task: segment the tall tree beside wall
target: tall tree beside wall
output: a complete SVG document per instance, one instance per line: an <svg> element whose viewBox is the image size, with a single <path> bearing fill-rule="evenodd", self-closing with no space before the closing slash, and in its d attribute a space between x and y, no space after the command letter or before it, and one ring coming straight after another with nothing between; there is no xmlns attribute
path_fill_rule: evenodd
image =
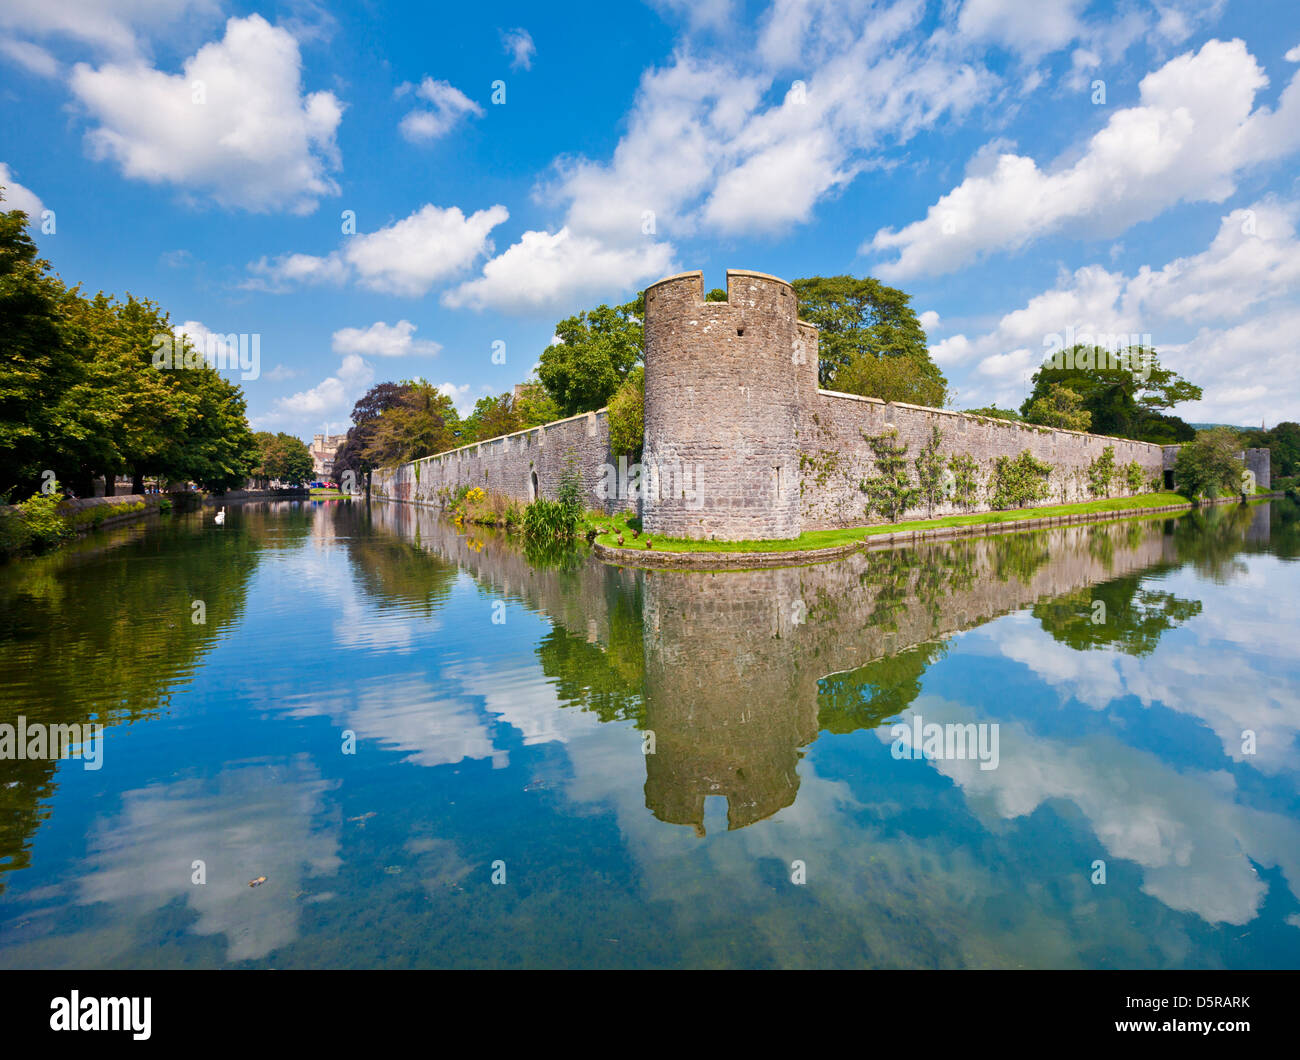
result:
<svg viewBox="0 0 1300 1060"><path fill-rule="evenodd" d="M1063 386L1081 397L1081 408L1090 414L1090 432L1164 444L1188 441L1195 436L1195 429L1167 411L1182 402L1201 399L1202 389L1160 365L1155 350L1130 346L1123 354L1129 367L1111 367L1115 355L1100 347L1077 346L1058 355L1063 367L1042 366L1032 376L1033 390L1020 409L1027 418L1040 402L1052 403L1054 388Z"/></svg>
<svg viewBox="0 0 1300 1060"><path fill-rule="evenodd" d="M616 307L604 305L562 320L556 327L557 340L541 353L536 374L565 417L605 407L633 367L642 361L644 352L644 292L633 301Z"/></svg>
<svg viewBox="0 0 1300 1060"><path fill-rule="evenodd" d="M449 396L427 381L418 380L404 383L405 390L395 404L379 417L373 436L363 453L373 466L392 466L448 450L459 444L456 432L459 425L459 416Z"/></svg>
<svg viewBox="0 0 1300 1060"><path fill-rule="evenodd" d="M286 433L257 432L256 438L258 445L258 463L253 472L254 477L266 481L276 480L291 485L300 486L311 480L314 470L314 462L307 446L301 439Z"/></svg>
<svg viewBox="0 0 1300 1060"><path fill-rule="evenodd" d="M792 282L798 299L799 318L819 327L819 386L840 391L940 407L946 402L947 381L930 355L924 331L906 293L870 277L841 276L800 278ZM883 390L891 387L908 396L894 397Z"/></svg>
<svg viewBox="0 0 1300 1060"><path fill-rule="evenodd" d="M351 415L352 423L343 442L336 451L333 468L335 477L342 487L350 475L350 485L359 491L368 491L370 474L376 465L365 454L372 444L382 415L399 404L409 388L406 383L384 382L373 386L354 404Z"/></svg>
<svg viewBox="0 0 1300 1060"><path fill-rule="evenodd" d="M1271 474L1275 477L1289 478L1300 473L1300 423L1285 420L1269 430L1252 430L1240 432L1239 439L1240 448L1268 448L1270 453Z"/></svg>
<svg viewBox="0 0 1300 1060"><path fill-rule="evenodd" d="M1194 500L1204 496L1212 499L1235 494L1239 490L1244 468L1238 457L1240 447L1236 431L1221 427L1197 433L1196 439L1178 449L1174 472L1175 485L1180 493Z"/></svg>
<svg viewBox="0 0 1300 1060"><path fill-rule="evenodd" d="M6 454L0 491L24 495L38 488L50 473L80 494L91 494L95 477L131 473L140 489L147 473L177 481L192 480L207 488L227 488L242 481L253 464L255 447L247 423L242 391L196 355L187 367L182 343L180 367L160 368L154 362L160 338L173 342L168 314L149 301L128 296L124 302L102 293L87 299L78 288L66 288L37 255L23 211L0 212L0 370L0 450Z"/></svg>
<svg viewBox="0 0 1300 1060"><path fill-rule="evenodd" d="M1083 396L1062 383L1053 383L1048 386L1043 393L1028 406L1025 412L1024 421L1033 424L1074 431L1088 431L1091 425L1092 413L1083 407Z"/></svg>

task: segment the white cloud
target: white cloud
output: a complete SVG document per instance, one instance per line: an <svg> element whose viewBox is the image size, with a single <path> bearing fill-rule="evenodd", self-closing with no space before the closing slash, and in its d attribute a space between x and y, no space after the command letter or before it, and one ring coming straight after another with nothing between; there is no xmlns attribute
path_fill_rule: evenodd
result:
<svg viewBox="0 0 1300 1060"><path fill-rule="evenodd" d="M1300 62L1300 44L1286 52L1284 58L1290 62Z"/></svg>
<svg viewBox="0 0 1300 1060"><path fill-rule="evenodd" d="M951 40L941 35L918 41L916 34L923 12L913 3L899 3L870 13L860 4L817 3L776 5L761 28L757 65L733 54L682 49L668 66L644 74L624 135L607 163L560 158L550 197L570 203L566 222L574 232L624 244L640 237L646 212L653 212L658 232L690 234L701 227L728 234L776 233L809 219L818 200L843 188L869 164L886 139L902 143L943 117L957 117L988 95L992 76L956 58Z"/></svg>
<svg viewBox="0 0 1300 1060"><path fill-rule="evenodd" d="M1176 259L1157 271L1145 265L1128 284L1124 297L1128 304L1140 304L1148 314L1189 321L1204 321L1236 317L1258 304L1282 295L1300 293L1300 246L1296 241L1296 222L1300 205L1269 199L1232 212L1222 219L1219 231L1209 248L1200 254Z"/></svg>
<svg viewBox="0 0 1300 1060"><path fill-rule="evenodd" d="M928 332L939 328L940 322L940 316L937 311L932 310L928 310L921 313L917 319L923 329Z"/></svg>
<svg viewBox="0 0 1300 1060"><path fill-rule="evenodd" d="M729 25L732 19L734 0L650 0L651 4L667 16L685 20L694 28L723 28Z"/></svg>
<svg viewBox="0 0 1300 1060"><path fill-rule="evenodd" d="M245 288L279 291L287 290L295 286L323 284L342 284L348 277L348 268L337 252L323 257L297 253L288 254L271 261L264 257L249 265L249 271L253 273L255 278L242 284Z"/></svg>
<svg viewBox="0 0 1300 1060"><path fill-rule="evenodd" d="M341 249L324 256L293 253L268 261L265 257L248 266L252 277L241 286L279 293L300 285L341 284L351 278L367 289L414 298L426 294L431 287L456 275L494 248L487 234L510 217L506 208L499 204L466 217L458 207L441 208L428 203L408 217L372 233L350 236Z"/></svg>
<svg viewBox="0 0 1300 1060"><path fill-rule="evenodd" d="M1235 190L1237 173L1255 163L1281 158L1300 146L1300 74L1284 90L1276 111L1252 107L1257 93L1268 81L1241 40L1208 42L1198 52L1182 54L1141 81L1141 105L1118 111L1088 143L1081 157L1045 172L1031 158L1011 153L978 156L967 178L930 208L926 217L899 230L881 229L862 249L863 253L898 250L898 259L879 265L874 272L887 280L951 271L991 251L1017 249L1058 230L1093 238L1113 235L1182 201L1222 201Z"/></svg>
<svg viewBox="0 0 1300 1060"><path fill-rule="evenodd" d="M531 70L532 60L536 50L534 42L529 32L523 28L516 28L502 33L502 41L506 54L510 56L512 69Z"/></svg>
<svg viewBox="0 0 1300 1060"><path fill-rule="evenodd" d="M1057 50L1076 38L1083 29L1079 16L1089 0L1049 0L1028 4L1020 0L965 0L958 18L958 31L975 39L998 43L1029 57Z"/></svg>
<svg viewBox="0 0 1300 1060"><path fill-rule="evenodd" d="M566 216L557 231L530 231L485 266L481 277L444 295L444 304L542 312L557 310L594 291L618 292L667 272L675 254L667 237L705 230L727 234L775 233L810 219L818 201L846 186L870 162L867 156L887 137L902 142L942 118L965 112L985 95L993 77L954 58L951 39L940 35L921 43L907 40L920 26L924 12L907 0L879 10L818 0L815 4L778 3L761 28L757 56L683 44L668 64L643 74L625 132L608 162L561 156L539 193L543 201L563 205ZM679 4L697 31L726 8Z"/></svg>
<svg viewBox="0 0 1300 1060"><path fill-rule="evenodd" d="M444 382L437 385L437 390L451 398L453 404L461 416L467 416L472 412L475 402L472 393L472 388L470 384L457 385L449 382Z"/></svg>
<svg viewBox="0 0 1300 1060"><path fill-rule="evenodd" d="M1028 816L1048 800L1070 801L1086 822L1109 857L1135 863L1141 870L1143 891L1172 909L1195 914L1210 923L1246 924L1256 917L1269 889L1251 862L1280 868L1293 891L1298 889L1300 827L1284 814L1257 809L1240 798L1235 778L1227 771L1172 770L1154 754L1123 744L1111 731L1067 743L1036 735L1018 721L1000 721L1004 752L996 770L982 770L974 760L930 760L928 764L957 784L977 815L989 810L1006 820ZM929 722L972 723L978 718L969 709L931 697L923 697L899 719L909 724L915 712ZM882 742L889 742L889 726L876 731Z"/></svg>
<svg viewBox="0 0 1300 1060"><path fill-rule="evenodd" d="M0 53L13 61L31 73L45 77L55 77L59 72L60 66L58 60L45 49L31 42L14 39L0 39Z"/></svg>
<svg viewBox="0 0 1300 1060"><path fill-rule="evenodd" d="M333 351L342 355L355 354L365 356L398 357L411 355L430 356L436 355L442 348L438 343L426 340L417 340L413 336L417 326L406 320L400 320L394 326L379 321L364 329L356 328L344 328L333 333L332 342Z"/></svg>
<svg viewBox="0 0 1300 1060"><path fill-rule="evenodd" d="M1163 364L1204 388L1207 397L1176 410L1185 418L1244 423L1295 417L1300 410L1300 353L1277 338L1300 326L1300 243L1296 232L1300 204L1267 198L1223 216L1218 233L1205 251L1173 260L1159 269L1144 266L1132 277L1093 264L1062 275L1055 287L1030 298L1024 307L1003 315L992 329L973 338L957 333L931 346L931 355L946 368L974 365L976 390L963 392L963 404L1020 404L1026 379L1046 356L1048 336L1091 335L1104 344L1109 335L1150 335ZM1187 330L1188 325L1202 325L1192 338L1178 343L1168 337Z"/></svg>
<svg viewBox="0 0 1300 1060"><path fill-rule="evenodd" d="M482 107L448 82L425 77L418 87L406 84L399 87L396 94L400 97L414 89L415 95L431 105L427 108L412 110L401 121L399 127L404 137L414 142L425 142L442 137L448 133L468 115L480 116L484 113Z"/></svg>
<svg viewBox="0 0 1300 1060"><path fill-rule="evenodd" d="M167 74L136 60L94 68L80 62L73 70L70 89L98 125L86 135L93 156L115 160L128 178L175 185L188 194L207 196L226 208L260 212L285 209L298 213L312 213L322 196L338 194L338 187L326 172L339 164L335 135L344 107L330 91L302 95L299 45L289 33L256 15L228 20L224 39L206 45L184 62L181 74Z"/></svg>
<svg viewBox="0 0 1300 1060"><path fill-rule="evenodd" d="M194 320L190 320L172 327L173 334L178 340L183 336L194 349L208 356L218 364L239 364L239 343L237 334L214 332L201 322Z"/></svg>
<svg viewBox="0 0 1300 1060"><path fill-rule="evenodd" d="M53 36L71 38L91 45L104 52L122 57L129 57L141 50L140 32L156 32L176 24L204 23L218 14L220 6L217 0L60 0L56 4L44 0L7 0L0 8L0 26L27 36Z"/></svg>
<svg viewBox="0 0 1300 1060"><path fill-rule="evenodd" d="M674 271L673 248L668 244L648 241L629 248L610 247L593 238L575 235L566 227L555 233L528 230L515 245L485 264L482 275L447 292L441 300L450 307L489 308L521 313L551 312L560 307L577 305L596 297L615 295Z"/></svg>
<svg viewBox="0 0 1300 1060"><path fill-rule="evenodd" d="M289 424L300 430L323 421L340 422L346 421L355 402L375 380L372 367L359 354L348 354L343 359L337 372L312 388L278 399L271 414L259 420L259 426Z"/></svg>
<svg viewBox="0 0 1300 1060"><path fill-rule="evenodd" d="M34 228L39 231L39 224L44 205L37 195L15 180L7 164L0 162L0 183L3 187L3 199L0 203L0 210L21 210L27 213L29 222L34 222Z"/></svg>
<svg viewBox="0 0 1300 1060"><path fill-rule="evenodd" d="M407 218L368 235L356 235L345 244L343 255L363 286L379 291L410 296L422 295L436 282L450 277L493 248L488 233L508 218L509 212L501 205L478 211L467 218L458 207L444 208L427 205Z"/></svg>

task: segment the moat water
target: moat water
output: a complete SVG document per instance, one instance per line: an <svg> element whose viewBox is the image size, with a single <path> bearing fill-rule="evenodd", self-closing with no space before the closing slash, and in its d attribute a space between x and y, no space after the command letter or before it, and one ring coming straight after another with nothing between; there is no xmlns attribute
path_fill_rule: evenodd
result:
<svg viewBox="0 0 1300 1060"><path fill-rule="evenodd" d="M160 517L0 570L0 725L104 725L97 758L0 760L0 967L1300 967L1300 509L1278 503L877 552L801 569L710 574L625 571L570 557L531 557L497 534L459 531L428 510L341 502L231 505L222 528L206 513ZM960 738L912 756L906 735L978 734L964 758Z"/></svg>

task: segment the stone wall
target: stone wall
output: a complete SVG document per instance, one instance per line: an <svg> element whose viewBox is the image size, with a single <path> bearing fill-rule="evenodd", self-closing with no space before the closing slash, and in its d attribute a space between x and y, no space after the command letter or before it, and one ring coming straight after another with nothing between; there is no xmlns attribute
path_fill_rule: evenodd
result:
<svg viewBox="0 0 1300 1060"><path fill-rule="evenodd" d="M797 318L797 299L790 283L761 273L728 270L726 303L705 302L702 272L673 276L647 287L645 331L646 392L643 482L616 472L604 409L373 473L373 496L432 505L459 486L477 486L525 503L537 496L555 499L566 462L572 459L582 476L589 508L640 511L647 531L670 536L725 540L796 538L802 531L885 522L880 514L867 517L862 482L879 474L868 439L893 428L906 446L909 472L915 480L914 460L937 426L944 462L963 453L975 461L978 490L973 503L910 507L904 519L990 510L995 461L1027 451L1052 466L1044 505L1092 500L1087 468L1111 446L1116 468L1107 496L1118 497L1160 488L1169 455L1158 445L1041 427L818 390L818 329ZM1143 471L1141 489L1129 489L1123 472L1135 460ZM1252 471L1267 485L1267 470L1256 456Z"/></svg>
<svg viewBox="0 0 1300 1060"><path fill-rule="evenodd" d="M612 513L621 509L637 510L637 499L627 487L626 460L620 461L610 451L607 410L602 409L487 441L472 444L392 468L378 469L372 474L371 491L373 497L430 505L441 505L441 495L452 493L460 486L478 487L526 503L537 497L556 500L562 476L570 462L582 475L587 507Z"/></svg>
<svg viewBox="0 0 1300 1060"><path fill-rule="evenodd" d="M865 436L879 436L891 428L897 431L898 444L907 443L908 469L915 481L914 459L937 427L940 433L939 451L945 460L962 453L974 459L979 486L978 503L964 508L948 501L934 507L934 517L990 510L992 472L998 457L1015 457L1025 449L1053 468L1048 480L1049 496L1042 504L1071 503L1096 499L1089 491L1088 467L1109 447L1113 448L1115 467L1109 497L1149 492L1162 475L1163 455L1160 445L1023 424L821 390L800 436L803 530L834 528L885 522L878 514L867 519L864 509L866 497L860 488L862 481L879 473ZM1124 468L1134 460L1143 468L1143 488L1132 492L1124 482ZM927 509L911 508L906 516L913 519L930 517Z"/></svg>

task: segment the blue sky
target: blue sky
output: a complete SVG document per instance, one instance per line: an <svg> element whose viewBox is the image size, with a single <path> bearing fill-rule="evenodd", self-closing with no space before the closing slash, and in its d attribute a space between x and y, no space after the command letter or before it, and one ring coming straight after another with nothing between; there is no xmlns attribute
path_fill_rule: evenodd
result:
<svg viewBox="0 0 1300 1060"><path fill-rule="evenodd" d="M260 373L243 382L254 427L310 434L345 428L352 403L375 381L421 376L446 387L462 409L527 377L560 318L603 301L621 302L658 277L697 267L717 287L730 266L785 276L872 274L909 292L960 407L1018 403L1054 334L1149 335L1163 362L1205 388L1205 400L1178 409L1186 419L1246 423L1300 418L1300 8L1291 0L900 0L658 1L612 4L236 3L206 0L9 0L0 11L0 175L10 206L52 214L37 241L66 281L156 299L190 335L259 335Z"/></svg>

